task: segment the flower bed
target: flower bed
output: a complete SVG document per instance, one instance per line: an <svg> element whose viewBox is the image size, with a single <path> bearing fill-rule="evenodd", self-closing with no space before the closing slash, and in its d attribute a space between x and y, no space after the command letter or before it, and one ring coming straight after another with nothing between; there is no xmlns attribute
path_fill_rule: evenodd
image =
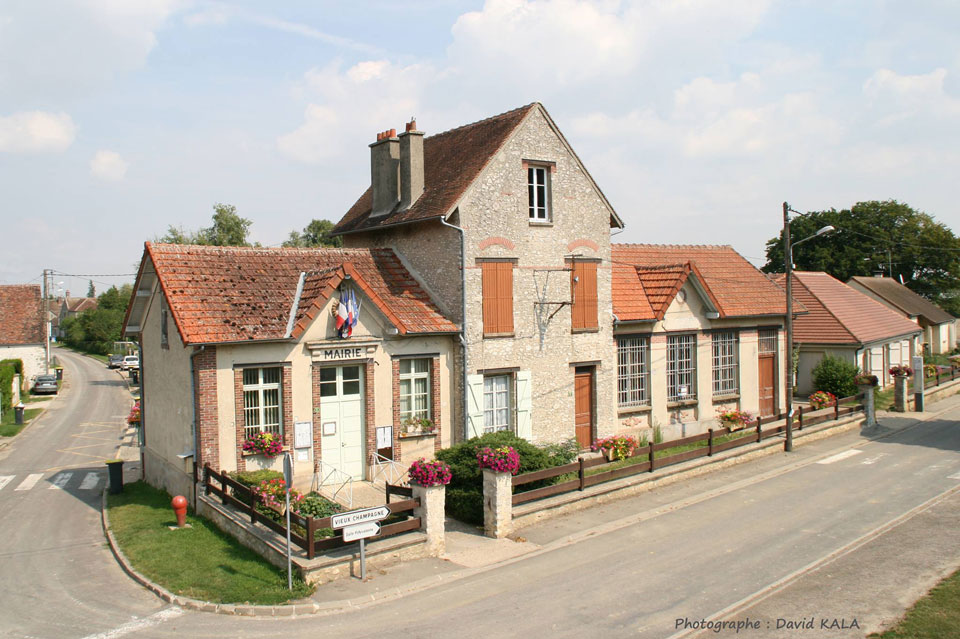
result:
<svg viewBox="0 0 960 639"><path fill-rule="evenodd" d="M638 441L632 436L617 435L604 438L598 439L591 445L591 450L596 451L601 451L610 461L614 461L631 457L638 447Z"/></svg>
<svg viewBox="0 0 960 639"><path fill-rule="evenodd" d="M725 426L732 430L738 430L744 428L753 418L749 412L735 409L731 410L718 412L718 420Z"/></svg>

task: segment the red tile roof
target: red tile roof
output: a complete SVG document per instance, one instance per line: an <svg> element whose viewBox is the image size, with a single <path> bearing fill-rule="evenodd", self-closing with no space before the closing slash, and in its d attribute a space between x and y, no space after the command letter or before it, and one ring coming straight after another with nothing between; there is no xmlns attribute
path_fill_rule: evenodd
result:
<svg viewBox="0 0 960 639"><path fill-rule="evenodd" d="M743 316L784 315L786 311L785 296L783 291L729 246L617 244L612 244L613 276L612 280L614 313L620 321L637 321L662 319L667 308L691 273L697 278L722 318Z"/></svg>
<svg viewBox="0 0 960 639"><path fill-rule="evenodd" d="M921 332L919 326L896 312L824 272L811 272L799 271L794 273L792 288L794 298L802 302L809 312L797 317L794 323L794 340L801 343L861 345ZM774 277L783 285L785 278L784 274L778 274Z"/></svg>
<svg viewBox="0 0 960 639"><path fill-rule="evenodd" d="M424 138L424 191L409 209L371 218L372 200L372 187L368 188L333 229L333 233L346 233L373 228L446 216L528 113L538 105L533 103L487 119Z"/></svg>
<svg viewBox="0 0 960 639"><path fill-rule="evenodd" d="M325 302L347 276L397 328L401 334L456 332L456 326L444 317L390 249L329 249L250 248L157 244L147 242L141 272L147 260L151 260L169 304L172 316L184 342L191 344L284 339L302 272L306 273L300 299L297 305L291 338L298 339L320 312Z"/></svg>
<svg viewBox="0 0 960 639"><path fill-rule="evenodd" d="M940 324L955 321L954 317L929 300L889 277L865 277L855 276L849 280L862 286L901 310L904 314L921 317L930 324Z"/></svg>
<svg viewBox="0 0 960 639"><path fill-rule="evenodd" d="M41 289L40 285L0 285L0 345L41 344L45 341L45 333L43 323L43 306Z"/></svg>

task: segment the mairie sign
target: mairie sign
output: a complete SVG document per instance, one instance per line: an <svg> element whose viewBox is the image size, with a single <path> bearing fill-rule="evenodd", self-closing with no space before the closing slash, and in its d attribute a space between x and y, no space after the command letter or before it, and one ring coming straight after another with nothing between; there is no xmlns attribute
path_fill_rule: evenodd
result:
<svg viewBox="0 0 960 639"><path fill-rule="evenodd" d="M363 523L379 521L386 518L390 515L390 509L386 506L380 506L378 507L361 509L338 514L330 516L332 529L340 529L345 527Z"/></svg>

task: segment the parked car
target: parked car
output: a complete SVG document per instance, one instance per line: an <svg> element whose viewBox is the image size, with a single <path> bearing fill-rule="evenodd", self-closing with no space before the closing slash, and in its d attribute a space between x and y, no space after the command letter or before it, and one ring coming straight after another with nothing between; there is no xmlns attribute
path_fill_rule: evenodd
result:
<svg viewBox="0 0 960 639"><path fill-rule="evenodd" d="M58 391L58 387L56 375L52 374L42 374L35 377L33 382L32 391L35 394L40 394L51 393L56 394Z"/></svg>
<svg viewBox="0 0 960 639"><path fill-rule="evenodd" d="M121 366L121 370L127 371L133 369L139 369L139 357L135 355L129 355L124 357Z"/></svg>
<svg viewBox="0 0 960 639"><path fill-rule="evenodd" d="M107 364L108 368L113 369L120 368L124 359L124 356L119 354L114 354L109 356Z"/></svg>

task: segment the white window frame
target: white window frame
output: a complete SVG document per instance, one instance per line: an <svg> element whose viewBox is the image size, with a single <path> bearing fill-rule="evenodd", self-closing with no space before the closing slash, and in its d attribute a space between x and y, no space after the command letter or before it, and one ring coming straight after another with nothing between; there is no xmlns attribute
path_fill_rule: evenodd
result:
<svg viewBox="0 0 960 639"><path fill-rule="evenodd" d="M482 429L483 433L506 431L514 432L515 422L514 415L516 411L516 393L514 387L514 378L512 374L505 374L485 375L483 379L483 425ZM498 422L497 413L506 410L507 422ZM505 380L504 388L493 388L495 380ZM492 408L488 408L488 397L492 398Z"/></svg>
<svg viewBox="0 0 960 639"><path fill-rule="evenodd" d="M267 366L265 367L244 367L241 372L244 421L244 437L249 438L259 432L270 432L283 439L283 393L282 389L283 367L279 366ZM264 382L264 374L265 370L277 370L277 382ZM266 400L267 393L276 389L276 405L268 404ZM257 371L257 382L247 383L247 371ZM251 425L250 415L256 415L258 424Z"/></svg>
<svg viewBox="0 0 960 639"><path fill-rule="evenodd" d="M676 402L697 399L697 334L692 334L667 335L667 380L668 402ZM680 386L687 386L689 392L681 397L679 393Z"/></svg>
<svg viewBox="0 0 960 639"><path fill-rule="evenodd" d="M399 401L399 418L402 423L406 418L426 419L432 420L432 381L431 374L432 358L404 358L399 361L398 387ZM416 391L416 380L425 380L426 390L422 393ZM416 397L425 397L425 409L416 409ZM426 371L416 371L418 361L426 364ZM404 397L409 397L409 410L402 410ZM408 391L404 393L404 382L408 382ZM409 369L406 373L403 370L405 365L409 365Z"/></svg>
<svg viewBox="0 0 960 639"><path fill-rule="evenodd" d="M739 335L737 331L714 332L711 336L712 348L712 384L714 397L739 394Z"/></svg>
<svg viewBox="0 0 960 639"><path fill-rule="evenodd" d="M650 340L648 336L624 336L617 339L618 367L618 407L623 408L650 406Z"/></svg>
<svg viewBox="0 0 960 639"><path fill-rule="evenodd" d="M527 165L528 209L529 220L533 223L550 223L552 220L551 169L550 165L540 165L531 163ZM539 194L539 188L543 189L542 202Z"/></svg>

